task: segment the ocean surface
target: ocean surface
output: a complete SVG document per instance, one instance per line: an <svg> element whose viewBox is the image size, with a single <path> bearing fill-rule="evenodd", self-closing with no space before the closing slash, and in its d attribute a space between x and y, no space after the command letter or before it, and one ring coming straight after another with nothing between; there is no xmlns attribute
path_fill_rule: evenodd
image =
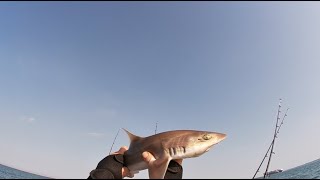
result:
<svg viewBox="0 0 320 180"><path fill-rule="evenodd" d="M282 172L270 175L268 178L271 179L320 179L320 159L313 161L297 167L291 169L285 170ZM0 164L0 179L50 179L50 178L37 175L29 173L12 168L5 166ZM252 177L248 177L248 179L250 178ZM258 178L259 179L262 177Z"/></svg>
<svg viewBox="0 0 320 180"><path fill-rule="evenodd" d="M285 170L282 172L270 175L268 178L269 179L320 179L320 159L313 161L297 167L291 169ZM262 177L258 178L259 179Z"/></svg>
<svg viewBox="0 0 320 180"><path fill-rule="evenodd" d="M0 179L51 179L46 177L22 171L9 167L5 166L0 164Z"/></svg>

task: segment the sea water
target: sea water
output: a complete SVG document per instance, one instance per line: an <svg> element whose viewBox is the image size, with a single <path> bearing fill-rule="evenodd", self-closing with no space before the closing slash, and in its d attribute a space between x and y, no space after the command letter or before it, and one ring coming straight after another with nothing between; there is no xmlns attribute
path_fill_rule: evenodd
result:
<svg viewBox="0 0 320 180"><path fill-rule="evenodd" d="M320 159L313 161L303 165L290 169L286 170L282 172L270 175L268 178L273 179L320 179ZM0 164L0 179L49 179L49 178L29 173L15 169L5 166L4 166ZM259 179L262 177L258 178Z"/></svg>
<svg viewBox="0 0 320 180"><path fill-rule="evenodd" d="M297 167L290 169L284 171L279 173L273 174L267 177L269 179L320 179L320 159L313 161ZM259 180L261 178L260 176Z"/></svg>
<svg viewBox="0 0 320 180"><path fill-rule="evenodd" d="M41 176L26 172L22 171L12 168L5 166L0 164L0 179L49 179L49 178Z"/></svg>

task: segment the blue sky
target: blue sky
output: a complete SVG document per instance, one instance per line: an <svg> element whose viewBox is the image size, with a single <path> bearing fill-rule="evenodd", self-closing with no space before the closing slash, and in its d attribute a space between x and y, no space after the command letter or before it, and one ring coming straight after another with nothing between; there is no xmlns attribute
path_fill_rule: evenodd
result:
<svg viewBox="0 0 320 180"><path fill-rule="evenodd" d="M119 129L123 127L140 136L148 136L154 133L156 121L159 132L177 129L190 129L216 131L228 134L228 138L201 157L184 160L184 178L251 178L259 164L272 139L276 117L279 98L283 99L283 112L290 107L286 121L281 129L270 168L291 168L319 158L320 146L317 142L320 135L319 129L320 85L317 80L320 75L320 22L320 5L316 2L27 2L1 2L0 7L0 75L0 163L38 174L60 178L86 178L88 174L109 151L114 137ZM129 140L121 130L113 150L123 145L129 145ZM135 177L146 178L148 174L144 171Z"/></svg>

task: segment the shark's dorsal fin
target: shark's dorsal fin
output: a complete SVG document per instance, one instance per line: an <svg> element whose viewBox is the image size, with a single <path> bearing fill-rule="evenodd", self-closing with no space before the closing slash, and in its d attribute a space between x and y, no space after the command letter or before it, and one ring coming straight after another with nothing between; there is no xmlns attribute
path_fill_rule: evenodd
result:
<svg viewBox="0 0 320 180"><path fill-rule="evenodd" d="M127 134L130 139L130 141L131 143L137 141L141 139L142 137L137 136L131 133L127 130L123 128L122 128Z"/></svg>

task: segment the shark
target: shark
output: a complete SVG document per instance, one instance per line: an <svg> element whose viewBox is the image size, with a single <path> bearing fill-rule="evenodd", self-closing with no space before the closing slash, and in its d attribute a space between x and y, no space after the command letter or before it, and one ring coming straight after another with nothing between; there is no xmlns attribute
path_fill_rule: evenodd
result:
<svg viewBox="0 0 320 180"><path fill-rule="evenodd" d="M130 140L129 148L124 154L124 163L127 168L133 173L137 173L142 170L148 169L149 173L149 178L156 179L163 179L165 175L166 171L171 160L180 159L192 158L197 157L209 151L212 147L220 142L225 139L227 135L222 133L214 132L203 131L193 130L176 130L168 131L160 133L146 137L141 137L133 134L127 130L123 128L123 129L127 134ZM146 151L150 152L155 158L155 159L160 160L161 164L156 168L152 168L148 167L147 163L143 160L142 153Z"/></svg>

